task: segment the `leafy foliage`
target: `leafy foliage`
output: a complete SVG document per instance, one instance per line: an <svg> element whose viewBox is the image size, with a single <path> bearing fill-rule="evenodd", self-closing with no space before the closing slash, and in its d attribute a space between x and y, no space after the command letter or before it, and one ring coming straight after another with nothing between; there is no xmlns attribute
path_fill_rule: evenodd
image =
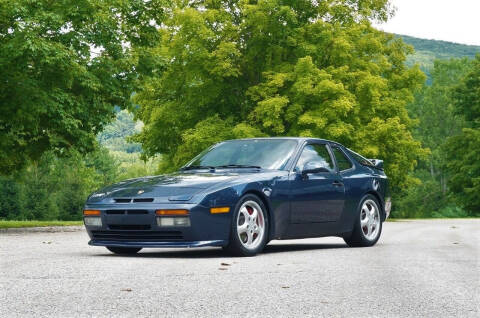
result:
<svg viewBox="0 0 480 318"><path fill-rule="evenodd" d="M429 170L432 177L436 177L443 186L446 186L446 175L444 170L445 160L445 155L442 146L447 138L459 134L462 128L465 124L464 120L455 113L454 101L451 96L452 90L465 75L472 65L471 60L465 58L461 59L441 60L435 61L434 68L432 72L433 82L432 86L425 86L416 96L415 102L408 106L413 118L418 119L420 124L416 127L414 134L422 143L432 151L431 156L419 167Z"/></svg>
<svg viewBox="0 0 480 318"><path fill-rule="evenodd" d="M149 159L150 160L143 160L140 155L140 153L128 153L121 151L110 151L111 156L115 159L117 180L122 180L144 176L150 175L154 175L157 171L161 160L161 156Z"/></svg>
<svg viewBox="0 0 480 318"><path fill-rule="evenodd" d="M379 157L385 159L387 171L396 189L404 187L409 183L408 173L426 152L412 136L410 130L414 125L405 108L406 103L413 100L412 92L422 84L424 76L417 67L407 68L404 64L407 54L412 53L411 48L395 37L371 28L368 18L386 19L390 12L386 1L322 1L317 4L310 1L266 0L262 1L198 1L188 6L179 5L160 31L160 40L154 51L158 60L164 61L142 84L133 101L140 105L135 114L145 123L145 129L136 137L148 157L162 152L165 167L177 167L184 163L202 148L222 139L267 135L274 136L313 136L337 140L369 157Z"/></svg>
<svg viewBox="0 0 480 318"><path fill-rule="evenodd" d="M9 176L0 176L0 191L6 195L6 199L0 202L0 219L23 220L79 220L82 216L82 209L88 194L101 187L115 182L119 180L153 174L158 162L154 161L143 162L139 160L139 154L111 153L105 148L96 148L94 152L84 155L74 151L59 158L52 152L47 152L36 162ZM123 156L129 156L128 160Z"/></svg>
<svg viewBox="0 0 480 318"><path fill-rule="evenodd" d="M451 204L442 191L442 188L437 179L433 177L426 169L417 169L414 174L415 177L422 182L409 185L396 199L394 209L392 212L392 217L397 218L411 218L432 217L432 213L444 207L449 204Z"/></svg>
<svg viewBox="0 0 480 318"><path fill-rule="evenodd" d="M154 23L160 23L164 14L163 1L124 0L74 0L60 1L38 0L0 0L0 7L0 84L0 173L7 174L25 165L29 159L38 160L44 152L51 150L61 154L73 148L82 153L93 150L96 136L113 117L113 106L127 107L138 76L138 58L133 55L129 46L143 47L154 41L159 36Z"/></svg>
<svg viewBox="0 0 480 318"><path fill-rule="evenodd" d="M97 139L100 144L110 150L131 153L137 153L141 152L141 144L127 141L128 137L140 132L143 125L141 122L135 122L131 113L126 110L121 110L116 115L116 120L107 125L101 133L97 135Z"/></svg>
<svg viewBox="0 0 480 318"><path fill-rule="evenodd" d="M480 53L474 61L472 69L460 82L453 92L453 98L456 112L464 117L467 123L466 128L463 128L461 134L451 137L448 141L445 147L447 158L446 168L453 175L449 181L449 185L459 204L463 206L473 215L478 215L480 210L480 101Z"/></svg>
<svg viewBox="0 0 480 318"><path fill-rule="evenodd" d="M422 183L412 184L399 196L394 216L402 217L463 216L475 214L477 210L473 208L467 203L475 199L474 197L468 199L458 193L471 191L463 187L472 186L472 179L479 175L475 157L479 155L478 150L478 144L475 140L475 131L467 128L473 126L468 122L473 120L475 107L475 98L478 98L475 91L475 83L471 83L473 75L469 73L477 62L465 58L461 59L436 60L432 72L432 86L426 86L417 94L414 102L408 106L410 114L420 122L414 131L414 136L432 151L429 157L419 162L414 174Z"/></svg>
<svg viewBox="0 0 480 318"><path fill-rule="evenodd" d="M0 206L0 218L12 219L41 220L54 220L58 219L69 220L80 219L81 211L87 195L94 189L102 185L114 181L115 177L114 163L107 151L103 149L90 154L86 159L82 159L81 154L74 152L63 158L58 158L51 152L45 153L40 160L8 177L1 177L0 188L10 188L15 190L9 196L9 204Z"/></svg>

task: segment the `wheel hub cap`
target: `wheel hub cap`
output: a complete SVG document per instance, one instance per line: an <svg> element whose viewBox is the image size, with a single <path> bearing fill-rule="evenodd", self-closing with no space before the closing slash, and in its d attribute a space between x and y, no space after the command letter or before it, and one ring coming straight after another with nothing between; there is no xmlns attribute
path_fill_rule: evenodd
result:
<svg viewBox="0 0 480 318"><path fill-rule="evenodd" d="M254 201L246 201L241 205L237 218L237 231L239 239L243 246L248 249L254 249L258 247L262 241L265 234L265 224L264 215L262 210L258 203Z"/></svg>
<svg viewBox="0 0 480 318"><path fill-rule="evenodd" d="M380 215L379 210L377 205L374 201L369 199L363 203L360 215L360 223L363 235L366 239L370 240L374 240L377 238L380 228Z"/></svg>

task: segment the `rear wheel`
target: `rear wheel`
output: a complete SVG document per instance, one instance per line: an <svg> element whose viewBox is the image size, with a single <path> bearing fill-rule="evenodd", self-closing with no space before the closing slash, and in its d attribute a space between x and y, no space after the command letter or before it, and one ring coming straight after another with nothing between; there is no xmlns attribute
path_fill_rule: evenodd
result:
<svg viewBox="0 0 480 318"><path fill-rule="evenodd" d="M110 251L115 254L125 255L129 255L138 253L142 248L131 248L121 247L107 246L106 248Z"/></svg>
<svg viewBox="0 0 480 318"><path fill-rule="evenodd" d="M248 194L242 197L237 205L233 216L231 232L229 244L225 249L232 254L239 256L253 256L262 251L265 246L268 239L268 219L265 206L261 200L256 195Z"/></svg>
<svg viewBox="0 0 480 318"><path fill-rule="evenodd" d="M352 247L364 247L373 246L378 240L381 234L382 228L381 214L378 202L374 196L370 195L367 195L362 199L351 236L344 239L347 244Z"/></svg>

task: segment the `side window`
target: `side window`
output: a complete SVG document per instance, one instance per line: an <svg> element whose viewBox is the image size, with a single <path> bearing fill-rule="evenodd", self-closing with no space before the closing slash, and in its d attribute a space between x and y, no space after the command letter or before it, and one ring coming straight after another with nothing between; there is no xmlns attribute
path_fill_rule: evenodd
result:
<svg viewBox="0 0 480 318"><path fill-rule="evenodd" d="M339 148L335 147L332 148L332 149L337 162L339 171L343 171L352 168L353 166L351 162L346 156Z"/></svg>
<svg viewBox="0 0 480 318"><path fill-rule="evenodd" d="M358 154L349 149L349 154L362 165L373 167L375 166L370 161Z"/></svg>
<svg viewBox="0 0 480 318"><path fill-rule="evenodd" d="M334 165L329 153L325 145L315 144L310 144L305 146L298 160L296 167L297 170L300 171L304 170L304 167L307 162L314 162L318 164L318 166L324 167L330 170L334 170Z"/></svg>

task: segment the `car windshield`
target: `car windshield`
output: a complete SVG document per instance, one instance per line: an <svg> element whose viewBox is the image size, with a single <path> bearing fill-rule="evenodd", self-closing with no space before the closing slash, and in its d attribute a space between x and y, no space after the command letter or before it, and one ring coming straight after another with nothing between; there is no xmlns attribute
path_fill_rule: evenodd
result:
<svg viewBox="0 0 480 318"><path fill-rule="evenodd" d="M249 167L257 167L265 169L283 169L294 152L297 144L297 140L281 139L252 139L248 140L235 140L227 141L217 144L203 152L196 157L184 167L187 168L201 167L214 168L223 167L227 168L232 167L236 168Z"/></svg>

